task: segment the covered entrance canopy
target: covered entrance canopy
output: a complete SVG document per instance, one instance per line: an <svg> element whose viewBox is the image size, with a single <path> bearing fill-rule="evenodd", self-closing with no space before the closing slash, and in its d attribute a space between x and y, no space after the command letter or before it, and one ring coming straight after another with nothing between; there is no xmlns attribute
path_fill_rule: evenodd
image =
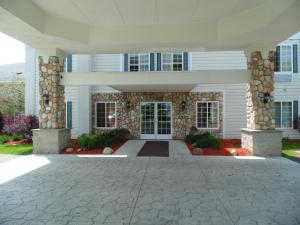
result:
<svg viewBox="0 0 300 225"><path fill-rule="evenodd" d="M67 53L106 53L164 51L179 49L190 51L229 50L236 49L249 51L274 48L276 44L284 40L293 34L300 30L300 1L296 0L191 0L100 0L96 1L86 0L26 0L22 1L16 0L0 0L0 31L5 33L37 49L53 49L57 48Z"/></svg>

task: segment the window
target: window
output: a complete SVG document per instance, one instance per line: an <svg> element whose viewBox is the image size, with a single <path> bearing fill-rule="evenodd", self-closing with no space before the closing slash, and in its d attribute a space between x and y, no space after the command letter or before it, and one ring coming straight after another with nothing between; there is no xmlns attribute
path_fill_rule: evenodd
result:
<svg viewBox="0 0 300 225"><path fill-rule="evenodd" d="M208 129L218 129L219 125L219 102L212 101L209 101L205 102L197 102L197 116L196 114L197 119L196 124L197 128Z"/></svg>
<svg viewBox="0 0 300 225"><path fill-rule="evenodd" d="M128 55L129 59L129 71L133 72L138 71L149 71L150 66L149 65L149 55L151 54L145 53L133 53Z"/></svg>
<svg viewBox="0 0 300 225"><path fill-rule="evenodd" d="M183 52L176 52L174 53L162 53L162 70L165 71L182 71L183 69Z"/></svg>
<svg viewBox="0 0 300 225"><path fill-rule="evenodd" d="M114 102L100 102L96 103L96 127L99 128L115 128L116 126L116 103Z"/></svg>
<svg viewBox="0 0 300 225"><path fill-rule="evenodd" d="M72 103L71 101L67 101L66 104L66 128L71 129L72 129Z"/></svg>
<svg viewBox="0 0 300 225"><path fill-rule="evenodd" d="M293 126L293 103L291 102L275 102L275 127L278 128L292 128Z"/></svg>
<svg viewBox="0 0 300 225"><path fill-rule="evenodd" d="M279 60L280 64L278 66L279 72L292 72L292 67L293 69L292 62L292 46L290 45L283 45L281 46L280 47L280 58Z"/></svg>

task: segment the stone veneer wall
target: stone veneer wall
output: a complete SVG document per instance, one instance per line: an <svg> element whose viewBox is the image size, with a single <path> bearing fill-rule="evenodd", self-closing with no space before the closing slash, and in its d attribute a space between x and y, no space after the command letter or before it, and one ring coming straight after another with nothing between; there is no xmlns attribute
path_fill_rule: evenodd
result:
<svg viewBox="0 0 300 225"><path fill-rule="evenodd" d="M52 128L56 129L65 128L65 113L64 90L64 86L59 85L61 74L59 73L63 72L63 65L60 65L58 57L54 56L50 56L48 62L49 63L44 62L42 57L39 57L39 63L40 75L39 86L40 102L39 100L40 107L39 114L40 128ZM49 97L49 104L46 106L43 95L48 93Z"/></svg>
<svg viewBox="0 0 300 225"><path fill-rule="evenodd" d="M247 128L251 129L260 130L264 130L275 129L275 118L274 95L274 70L275 52L270 50L267 60L262 58L261 52L252 52L250 60L247 68L251 70L251 81L248 85L246 94L247 102ZM269 102L265 104L262 98L265 92L270 94Z"/></svg>
<svg viewBox="0 0 300 225"><path fill-rule="evenodd" d="M98 93L92 95L92 115L93 133L102 132L108 129L100 129L95 127L95 102L108 101L116 102L117 108L117 128L127 128L131 133L133 137L138 139L140 136L140 102L154 101L163 101L172 102L172 111L173 139L183 139L187 133L188 134L191 127L196 125L196 101L219 101L219 111L220 125L219 129L213 130L207 130L216 134L217 136L222 137L223 133L223 92L148 92L125 92L123 93ZM131 101L131 109L126 109L125 104L126 101ZM184 111L181 109L181 101L186 101L186 107Z"/></svg>

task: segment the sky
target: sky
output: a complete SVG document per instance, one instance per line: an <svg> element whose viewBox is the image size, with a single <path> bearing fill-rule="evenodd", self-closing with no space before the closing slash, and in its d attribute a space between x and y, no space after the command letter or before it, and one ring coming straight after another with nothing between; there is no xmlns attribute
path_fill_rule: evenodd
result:
<svg viewBox="0 0 300 225"><path fill-rule="evenodd" d="M21 42L14 39L7 35L0 32L0 65L6 64L19 63L24 63L25 61L25 45Z"/></svg>

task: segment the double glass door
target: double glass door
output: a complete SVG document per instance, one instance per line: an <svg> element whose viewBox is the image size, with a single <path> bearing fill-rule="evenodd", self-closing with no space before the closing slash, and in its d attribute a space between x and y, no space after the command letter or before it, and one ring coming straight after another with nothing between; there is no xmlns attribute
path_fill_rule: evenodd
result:
<svg viewBox="0 0 300 225"><path fill-rule="evenodd" d="M172 114L171 103L169 102L141 102L140 110L141 116L140 114L141 126L141 139L171 139L172 137Z"/></svg>

